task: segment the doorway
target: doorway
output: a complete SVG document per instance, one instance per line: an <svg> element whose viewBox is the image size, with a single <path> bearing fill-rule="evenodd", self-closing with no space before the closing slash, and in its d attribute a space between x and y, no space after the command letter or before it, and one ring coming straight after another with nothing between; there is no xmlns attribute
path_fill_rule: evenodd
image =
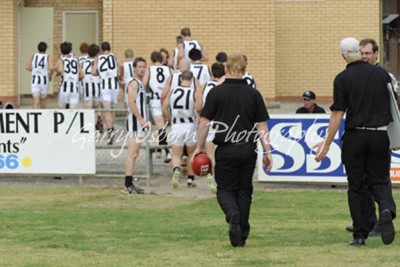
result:
<svg viewBox="0 0 400 267"><path fill-rule="evenodd" d="M82 42L85 42L89 44L98 43L98 11L63 11L63 41L67 41L71 43L73 48L72 52L77 58L80 54L79 47Z"/></svg>

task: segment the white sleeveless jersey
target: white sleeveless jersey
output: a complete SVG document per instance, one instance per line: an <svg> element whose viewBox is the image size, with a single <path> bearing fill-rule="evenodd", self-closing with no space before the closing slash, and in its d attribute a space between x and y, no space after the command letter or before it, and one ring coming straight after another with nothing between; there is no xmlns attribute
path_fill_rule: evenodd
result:
<svg viewBox="0 0 400 267"><path fill-rule="evenodd" d="M97 65L99 75L101 79L101 88L104 89L119 89L118 78L118 66L116 58L114 54L110 53L111 54L104 54L99 56L98 59L98 67Z"/></svg>
<svg viewBox="0 0 400 267"><path fill-rule="evenodd" d="M208 65L197 63L193 64L191 64L191 66L190 70L193 74L194 77L198 80L199 80L200 85L203 85L211 80L211 76Z"/></svg>
<svg viewBox="0 0 400 267"><path fill-rule="evenodd" d="M180 73L175 73L171 76L170 91L171 91L176 87L180 86L181 85L180 78L181 73L179 72ZM195 86L194 78L193 80L190 87L194 89L196 89Z"/></svg>
<svg viewBox="0 0 400 267"><path fill-rule="evenodd" d="M213 81L211 81L207 82L204 89L203 94L202 103L202 107L204 107L208 93L215 87L216 87L218 83L219 82L211 80Z"/></svg>
<svg viewBox="0 0 400 267"><path fill-rule="evenodd" d="M246 80L247 84L253 87L254 88L256 88L256 83L254 78L253 78L247 71L244 76L243 75L242 79Z"/></svg>
<svg viewBox="0 0 400 267"><path fill-rule="evenodd" d="M32 63L32 84L45 85L47 85L49 81L48 80L49 67L48 60L48 54L37 53L33 56Z"/></svg>
<svg viewBox="0 0 400 267"><path fill-rule="evenodd" d="M174 73L175 73L179 72L178 63L178 48L174 48L173 60L173 64L172 68L173 66Z"/></svg>
<svg viewBox="0 0 400 267"><path fill-rule="evenodd" d="M72 58L62 57L63 65L63 72L61 76L61 80L60 91L65 92L75 93L79 91L77 86L79 79L79 64L77 59L76 58Z"/></svg>
<svg viewBox="0 0 400 267"><path fill-rule="evenodd" d="M169 67L161 65L157 66L150 66L149 69L150 76L149 79L149 87L151 92L151 96L150 99L153 100L160 100L161 95L162 91L165 86L167 80L171 75Z"/></svg>
<svg viewBox="0 0 400 267"><path fill-rule="evenodd" d="M202 51L202 50L201 46L197 40L193 40L189 41L183 41L184 51L184 55L182 56L188 59L189 59L189 51L194 48L198 49L198 50Z"/></svg>
<svg viewBox="0 0 400 267"><path fill-rule="evenodd" d="M171 94L170 101L170 105L172 121L173 124L182 123L195 123L195 100L194 96L195 92L195 89L191 87L186 87L178 86L173 89Z"/></svg>
<svg viewBox="0 0 400 267"><path fill-rule="evenodd" d="M82 60L82 68L84 73L84 77L81 84L82 88L81 89L85 97L100 97L100 79L98 76L94 76L91 74L94 63L94 58L91 58L87 57Z"/></svg>
<svg viewBox="0 0 400 267"><path fill-rule="evenodd" d="M126 89L129 83L134 77L134 72L133 61L127 61L123 63L123 65L124 71L123 76L125 87Z"/></svg>
<svg viewBox="0 0 400 267"><path fill-rule="evenodd" d="M86 59L90 57L87 55L81 55L81 57L80 55L78 59L79 63L80 63L84 61Z"/></svg>
<svg viewBox="0 0 400 267"><path fill-rule="evenodd" d="M143 118L147 121L146 110L146 96L145 89L143 83L139 80L135 78L134 78L129 82L131 83L136 81L138 84L138 89L135 101L136 106L139 112ZM141 126L139 121L131 111L129 107L128 108L129 113L126 122L126 127L127 131L132 132L136 132L141 130ZM126 93L127 95L127 90Z"/></svg>

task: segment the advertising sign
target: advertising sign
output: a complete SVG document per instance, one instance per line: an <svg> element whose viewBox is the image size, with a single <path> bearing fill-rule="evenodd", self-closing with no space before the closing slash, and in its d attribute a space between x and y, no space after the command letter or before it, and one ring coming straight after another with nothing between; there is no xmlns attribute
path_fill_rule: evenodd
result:
<svg viewBox="0 0 400 267"><path fill-rule="evenodd" d="M272 150L273 162L273 166L270 172L266 174L262 167L262 156L258 157L258 173L259 181L287 181L310 182L347 182L347 178L344 166L341 161L341 146L340 139L344 132L344 120L343 120L326 157L319 163L315 161L315 150L313 150L313 146L324 139L329 123L329 114L309 114L302 115L298 114L294 115L271 115L271 119L267 122L270 132L270 139ZM395 151L392 155L391 169L390 171L392 181L400 181L400 153Z"/></svg>
<svg viewBox="0 0 400 267"><path fill-rule="evenodd" d="M0 110L0 173L18 173L41 174L93 174L96 172L95 167L95 142L89 143L84 146L78 140L94 135L94 119L95 115L93 110Z"/></svg>

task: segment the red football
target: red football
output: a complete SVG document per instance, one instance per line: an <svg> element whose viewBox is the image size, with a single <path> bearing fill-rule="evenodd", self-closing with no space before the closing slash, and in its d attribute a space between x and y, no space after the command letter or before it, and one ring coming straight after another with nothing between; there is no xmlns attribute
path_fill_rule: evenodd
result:
<svg viewBox="0 0 400 267"><path fill-rule="evenodd" d="M212 163L210 158L204 153L202 153L195 156L192 162L192 168L194 173L198 176L202 176L206 175L211 172L212 167Z"/></svg>

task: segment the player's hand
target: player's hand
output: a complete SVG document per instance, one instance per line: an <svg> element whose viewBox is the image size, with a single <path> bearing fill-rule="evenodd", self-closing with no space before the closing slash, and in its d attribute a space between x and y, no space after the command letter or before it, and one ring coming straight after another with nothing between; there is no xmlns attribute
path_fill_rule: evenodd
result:
<svg viewBox="0 0 400 267"><path fill-rule="evenodd" d="M144 128L151 129L152 124L151 123L151 122L143 120L141 121L140 122L140 123L143 129Z"/></svg>

